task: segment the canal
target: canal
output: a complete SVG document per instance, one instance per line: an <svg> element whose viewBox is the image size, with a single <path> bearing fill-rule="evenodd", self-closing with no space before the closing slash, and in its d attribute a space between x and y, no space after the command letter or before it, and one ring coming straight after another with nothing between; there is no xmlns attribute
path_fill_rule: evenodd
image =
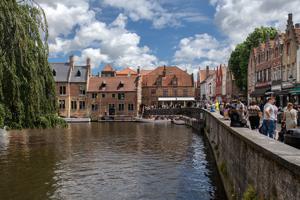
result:
<svg viewBox="0 0 300 200"><path fill-rule="evenodd" d="M6 132L0 135L0 199L106 199L123 200L140 199L184 199L188 200L199 199L203 200L216 199L227 199L211 152L207 143L201 134L196 134L191 128L170 124L115 123L91 123L89 124L72 124L66 129L27 130Z"/></svg>

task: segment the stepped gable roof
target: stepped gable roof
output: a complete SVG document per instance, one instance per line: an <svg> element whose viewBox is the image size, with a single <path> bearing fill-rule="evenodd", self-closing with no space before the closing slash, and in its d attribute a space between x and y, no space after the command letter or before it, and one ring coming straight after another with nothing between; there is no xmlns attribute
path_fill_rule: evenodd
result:
<svg viewBox="0 0 300 200"><path fill-rule="evenodd" d="M71 70L70 78L70 82L86 82L87 80L87 66L74 66L73 70Z"/></svg>
<svg viewBox="0 0 300 200"><path fill-rule="evenodd" d="M53 73L54 70L55 72L56 76L53 76L56 83L57 82L68 82L69 78L70 68L69 63L50 63L50 67Z"/></svg>
<svg viewBox="0 0 300 200"><path fill-rule="evenodd" d="M111 65L110 64L106 64L108 65L105 65L102 71L107 72L111 72L115 71Z"/></svg>
<svg viewBox="0 0 300 200"><path fill-rule="evenodd" d="M125 76L130 74L131 75L137 75L137 72L133 70L129 67L128 67L124 69L116 72L116 75L119 76Z"/></svg>
<svg viewBox="0 0 300 200"><path fill-rule="evenodd" d="M142 69L140 72L141 75L143 76L151 72L152 71L154 70L148 70Z"/></svg>
<svg viewBox="0 0 300 200"><path fill-rule="evenodd" d="M160 66L143 76L143 86L171 86L172 79L173 80L176 76L177 80L177 86L188 86L193 87L193 80L191 75L186 72L175 66ZM156 84L159 79L161 79L161 85Z"/></svg>
<svg viewBox="0 0 300 200"><path fill-rule="evenodd" d="M125 92L136 91L136 77L131 77L133 76L127 77L128 76L112 77L105 77L91 76L89 80L88 92Z"/></svg>

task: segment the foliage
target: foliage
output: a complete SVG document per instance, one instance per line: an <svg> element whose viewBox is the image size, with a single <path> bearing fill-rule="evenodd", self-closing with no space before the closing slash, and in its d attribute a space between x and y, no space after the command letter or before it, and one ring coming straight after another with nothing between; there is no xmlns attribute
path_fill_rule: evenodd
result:
<svg viewBox="0 0 300 200"><path fill-rule="evenodd" d="M54 82L48 61L48 48L47 41L48 33L46 20L43 10L36 4L32 0L22 1L18 3L14 0L1 0L0 3L0 104L4 106L5 115L1 117L6 125L12 128L32 128L41 125L46 128L50 124L48 115L55 116L56 110L55 87Z"/></svg>
<svg viewBox="0 0 300 200"><path fill-rule="evenodd" d="M243 198L241 199L246 200L258 200L256 192L253 186L251 185L250 184L247 188L247 189L243 195Z"/></svg>
<svg viewBox="0 0 300 200"><path fill-rule="evenodd" d="M261 28L257 28L250 34L249 34L245 41L242 43L237 45L235 49L231 54L228 64L228 65L234 76L236 81L236 85L243 91L246 91L247 85L247 77L248 63L250 55L252 48L258 47L260 42L265 42L269 34L270 39L274 39L276 36L277 32L275 28L271 27L259 27Z"/></svg>

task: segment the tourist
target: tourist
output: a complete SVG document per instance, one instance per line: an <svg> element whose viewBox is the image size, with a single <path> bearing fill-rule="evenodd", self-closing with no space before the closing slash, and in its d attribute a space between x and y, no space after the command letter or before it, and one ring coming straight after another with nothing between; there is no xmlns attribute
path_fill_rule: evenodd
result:
<svg viewBox="0 0 300 200"><path fill-rule="evenodd" d="M230 105L227 103L225 106L223 113L224 119L225 120L229 120L229 115Z"/></svg>
<svg viewBox="0 0 300 200"><path fill-rule="evenodd" d="M274 106L273 105L275 100L274 97L269 97L267 100L267 102L264 107L263 112L263 122L261 130L261 133L271 138L274 138L274 133L275 129L274 126L276 126L275 121L276 117L275 116Z"/></svg>
<svg viewBox="0 0 300 200"><path fill-rule="evenodd" d="M247 110L244 104L239 100L237 102L236 109L238 113L240 116L241 123L245 125L246 128L247 124Z"/></svg>
<svg viewBox="0 0 300 200"><path fill-rule="evenodd" d="M283 118L283 122L285 122L286 128L286 130L292 129L297 127L297 111L293 108L293 104L292 103L288 103L286 110L284 112Z"/></svg>
<svg viewBox="0 0 300 200"><path fill-rule="evenodd" d="M260 120L260 115L261 111L259 107L256 103L256 102L252 101L254 102L251 102L249 108L248 107L248 112L250 124L252 130L255 130L259 128Z"/></svg>
<svg viewBox="0 0 300 200"><path fill-rule="evenodd" d="M275 133L274 138L277 139L278 139L278 133L276 129L277 129L278 113L279 109L278 108L275 104L275 98L273 104L273 105L275 117L275 121L274 132Z"/></svg>

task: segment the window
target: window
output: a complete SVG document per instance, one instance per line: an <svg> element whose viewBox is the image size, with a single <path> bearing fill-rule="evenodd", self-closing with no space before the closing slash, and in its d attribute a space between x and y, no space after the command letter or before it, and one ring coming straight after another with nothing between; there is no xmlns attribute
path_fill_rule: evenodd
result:
<svg viewBox="0 0 300 200"><path fill-rule="evenodd" d="M53 69L52 73L54 77L55 75L56 77L56 71Z"/></svg>
<svg viewBox="0 0 300 200"><path fill-rule="evenodd" d="M115 108L115 104L109 104L109 109L114 109Z"/></svg>
<svg viewBox="0 0 300 200"><path fill-rule="evenodd" d="M119 104L119 111L124 111L124 104Z"/></svg>
<svg viewBox="0 0 300 200"><path fill-rule="evenodd" d="M76 110L77 108L77 101L71 101L71 108L72 110Z"/></svg>
<svg viewBox="0 0 300 200"><path fill-rule="evenodd" d="M115 94L112 94L112 98L115 98Z"/></svg>
<svg viewBox="0 0 300 200"><path fill-rule="evenodd" d="M188 96L188 89L183 89L183 96Z"/></svg>
<svg viewBox="0 0 300 200"><path fill-rule="evenodd" d="M59 100L59 108L61 109L65 109L65 100Z"/></svg>
<svg viewBox="0 0 300 200"><path fill-rule="evenodd" d="M151 89L151 95L154 96L156 95L156 89Z"/></svg>
<svg viewBox="0 0 300 200"><path fill-rule="evenodd" d="M118 99L120 100L124 100L125 98L125 93L118 93Z"/></svg>
<svg viewBox="0 0 300 200"><path fill-rule="evenodd" d="M164 97L168 96L168 90L166 89L163 90L163 95Z"/></svg>
<svg viewBox="0 0 300 200"><path fill-rule="evenodd" d="M102 97L103 98L105 98L105 94L103 92Z"/></svg>
<svg viewBox="0 0 300 200"><path fill-rule="evenodd" d="M79 109L81 110L85 109L85 101L79 101Z"/></svg>
<svg viewBox="0 0 300 200"><path fill-rule="evenodd" d="M92 93L92 99L96 99L97 97L97 93Z"/></svg>
<svg viewBox="0 0 300 200"><path fill-rule="evenodd" d="M66 95L66 86L60 86L60 95Z"/></svg>
<svg viewBox="0 0 300 200"><path fill-rule="evenodd" d="M128 111L133 111L134 109L134 105L132 104L128 104Z"/></svg>
<svg viewBox="0 0 300 200"><path fill-rule="evenodd" d="M92 111L97 111L98 109L98 104L92 104Z"/></svg>
<svg viewBox="0 0 300 200"><path fill-rule="evenodd" d="M80 88L80 95L85 95L86 91L85 90L85 86L81 85Z"/></svg>
<svg viewBox="0 0 300 200"><path fill-rule="evenodd" d="M79 69L76 74L76 77L80 77L81 75L81 73Z"/></svg>

